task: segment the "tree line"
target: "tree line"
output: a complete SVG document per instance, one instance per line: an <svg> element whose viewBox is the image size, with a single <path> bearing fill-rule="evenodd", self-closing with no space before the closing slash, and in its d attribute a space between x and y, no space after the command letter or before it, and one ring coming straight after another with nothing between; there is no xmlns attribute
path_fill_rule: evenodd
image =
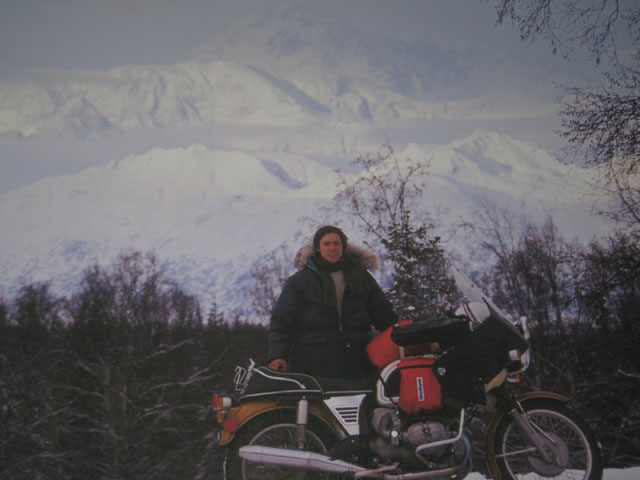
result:
<svg viewBox="0 0 640 480"><path fill-rule="evenodd" d="M246 365L249 352L257 358L266 356L266 330L237 318L227 318L213 309L207 319L203 318L199 303L164 274L153 255L135 252L121 255L111 267L94 266L86 271L76 292L66 299L55 296L47 283L24 285L12 300L0 302L0 479L138 479L217 478L221 463L220 454L211 445L214 420L210 405L213 390L233 392L232 375L234 365Z"/></svg>

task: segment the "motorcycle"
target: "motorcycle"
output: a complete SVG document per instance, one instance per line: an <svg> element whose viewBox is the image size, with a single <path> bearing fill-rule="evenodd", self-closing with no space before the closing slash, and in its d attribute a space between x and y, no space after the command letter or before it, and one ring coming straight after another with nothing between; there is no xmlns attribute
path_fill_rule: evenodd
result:
<svg viewBox="0 0 640 480"><path fill-rule="evenodd" d="M598 480L602 479L602 458L599 443L588 426L571 407L567 397L547 391L515 392L519 377L529 366L531 352L526 317L515 321L501 310L460 270L452 269L460 295L460 307L452 317L417 322L401 321L375 337L367 348L371 362L379 368L378 378L351 380L313 377L304 374L275 371L251 361L248 368L236 367L234 395L214 394L212 406L218 417L217 444L226 450L223 472L225 480L249 480L374 478L386 480L463 479L471 470L471 445L468 426L475 415L492 414L486 433L484 455L488 473L494 479L531 479L544 478Z"/></svg>

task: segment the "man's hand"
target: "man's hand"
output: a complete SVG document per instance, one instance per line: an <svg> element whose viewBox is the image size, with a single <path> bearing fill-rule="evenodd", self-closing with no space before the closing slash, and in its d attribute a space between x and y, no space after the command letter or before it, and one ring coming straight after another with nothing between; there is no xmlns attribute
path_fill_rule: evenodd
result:
<svg viewBox="0 0 640 480"><path fill-rule="evenodd" d="M287 362L285 359L281 358L276 358L271 361L268 365L270 369L279 371L286 372L288 368Z"/></svg>

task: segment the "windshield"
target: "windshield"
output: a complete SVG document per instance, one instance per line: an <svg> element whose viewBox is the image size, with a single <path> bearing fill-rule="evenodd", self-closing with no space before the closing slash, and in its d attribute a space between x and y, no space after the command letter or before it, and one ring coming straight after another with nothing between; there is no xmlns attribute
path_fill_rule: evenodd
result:
<svg viewBox="0 0 640 480"><path fill-rule="evenodd" d="M514 322L510 315L502 311L498 306L494 304L490 297L486 294L461 270L453 265L449 265L451 275L455 280L458 291L461 296L460 303L471 303L473 302L484 303L499 316L513 324Z"/></svg>

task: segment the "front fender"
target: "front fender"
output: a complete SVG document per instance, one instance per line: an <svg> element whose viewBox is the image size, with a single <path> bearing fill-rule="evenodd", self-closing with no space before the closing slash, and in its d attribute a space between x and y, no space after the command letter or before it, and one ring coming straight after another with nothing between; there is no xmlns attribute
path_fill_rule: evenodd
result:
<svg viewBox="0 0 640 480"><path fill-rule="evenodd" d="M486 462L493 480L501 480L501 472L496 468L494 441L496 430L500 422L509 412L502 410L498 410L491 420L487 430L485 449L485 454ZM517 398L518 402L525 403L530 400L537 399L547 399L565 403L569 403L569 398L563 395L554 392L544 391L532 391L521 394Z"/></svg>
<svg viewBox="0 0 640 480"><path fill-rule="evenodd" d="M250 421L258 416L275 410L284 409L288 409L295 412L297 408L297 403L295 400L289 401L278 400L271 398L266 399L252 400L235 407L230 408L226 411L220 434L219 445L222 446L227 445L234 439L237 432L239 430ZM341 427L336 420L331 414L323 405L316 402L310 402L309 407L309 413L323 422L340 437L343 436Z"/></svg>

